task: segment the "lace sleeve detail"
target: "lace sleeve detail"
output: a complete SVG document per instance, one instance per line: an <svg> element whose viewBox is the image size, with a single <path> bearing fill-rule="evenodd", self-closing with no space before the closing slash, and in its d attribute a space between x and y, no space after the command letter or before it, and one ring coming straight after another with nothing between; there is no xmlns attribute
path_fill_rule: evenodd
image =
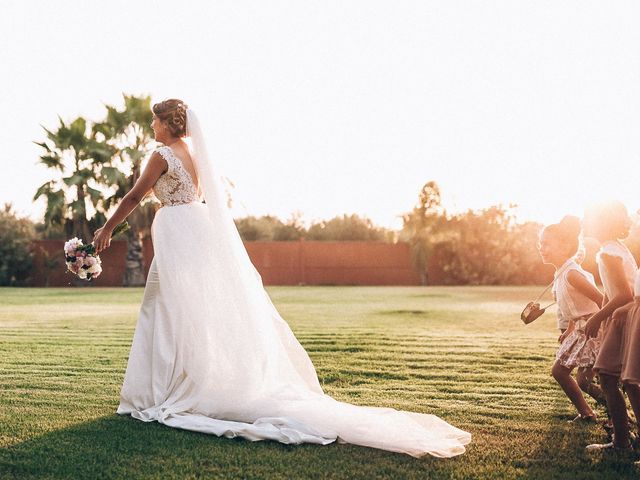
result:
<svg viewBox="0 0 640 480"><path fill-rule="evenodd" d="M163 206L168 205L176 205L199 201L198 194L190 175L182 165L181 161L176 157L168 146L164 146L155 150L164 158L168 166L167 171L160 176L153 188L154 193Z"/></svg>
<svg viewBox="0 0 640 480"><path fill-rule="evenodd" d="M168 171L164 173L171 173L175 170L174 169L173 157L170 152L166 151L170 148L166 146L162 146L155 150L156 152L160 154L167 163L168 167Z"/></svg>

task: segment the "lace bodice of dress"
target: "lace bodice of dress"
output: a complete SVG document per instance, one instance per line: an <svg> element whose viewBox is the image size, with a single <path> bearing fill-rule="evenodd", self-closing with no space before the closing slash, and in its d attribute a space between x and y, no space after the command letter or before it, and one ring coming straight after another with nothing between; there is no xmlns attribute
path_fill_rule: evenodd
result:
<svg viewBox="0 0 640 480"><path fill-rule="evenodd" d="M168 164L168 170L160 176L153 187L153 192L163 206L185 204L200 200L197 191L190 174L184 167L179 159L174 155L172 150L168 146L164 146L157 149L157 152L161 154Z"/></svg>

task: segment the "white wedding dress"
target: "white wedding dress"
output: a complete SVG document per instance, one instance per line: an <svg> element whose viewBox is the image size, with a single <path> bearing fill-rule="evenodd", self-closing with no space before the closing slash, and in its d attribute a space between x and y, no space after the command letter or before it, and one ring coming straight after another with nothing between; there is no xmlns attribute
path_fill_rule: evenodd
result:
<svg viewBox="0 0 640 480"><path fill-rule="evenodd" d="M207 203L202 203L190 175L168 146L157 149L169 166L157 182L153 191L163 205L158 211L152 225L152 236L155 254L150 268L122 387L118 414L128 414L142 421L157 421L168 426L229 437L240 436L253 441L269 439L289 444L308 443L326 444L337 441L404 453L417 457L429 454L440 457L449 457L463 453L472 436L435 416L385 408L357 406L335 400L323 392L311 360L269 298L259 274L249 259L230 214L216 176L212 174L197 117L188 109L188 127L195 138L191 153Z"/></svg>

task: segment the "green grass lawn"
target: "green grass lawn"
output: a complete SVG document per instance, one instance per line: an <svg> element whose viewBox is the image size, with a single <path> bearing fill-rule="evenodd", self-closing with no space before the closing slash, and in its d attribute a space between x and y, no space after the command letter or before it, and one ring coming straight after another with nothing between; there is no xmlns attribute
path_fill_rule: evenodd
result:
<svg viewBox="0 0 640 480"><path fill-rule="evenodd" d="M584 453L584 445L604 439L599 427L567 424L575 413L549 374L554 357L557 335L553 311L525 328L518 318L521 309L540 289L513 287L268 287L269 294L313 360L325 391L339 400L357 404L388 407L435 414L474 435L466 454L451 459L421 458L344 444L290 446L269 441L257 442L223 438L141 422L115 413L143 289L0 289L0 478L283 478L417 478L554 478L607 479L638 478L640 472L632 463L633 457Z"/></svg>

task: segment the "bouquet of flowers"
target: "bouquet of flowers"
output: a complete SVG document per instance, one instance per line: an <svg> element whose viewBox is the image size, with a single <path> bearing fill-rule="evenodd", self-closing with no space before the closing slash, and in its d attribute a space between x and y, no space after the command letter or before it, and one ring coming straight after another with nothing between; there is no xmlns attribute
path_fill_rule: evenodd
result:
<svg viewBox="0 0 640 480"><path fill-rule="evenodd" d="M68 270L77 275L79 278L88 280L98 277L102 271L101 262L100 258L96 253L95 246L92 244L84 245L82 239L75 237L65 242L64 246L65 262ZM112 235L114 236L129 229L129 224L125 221L118 225L114 230Z"/></svg>

